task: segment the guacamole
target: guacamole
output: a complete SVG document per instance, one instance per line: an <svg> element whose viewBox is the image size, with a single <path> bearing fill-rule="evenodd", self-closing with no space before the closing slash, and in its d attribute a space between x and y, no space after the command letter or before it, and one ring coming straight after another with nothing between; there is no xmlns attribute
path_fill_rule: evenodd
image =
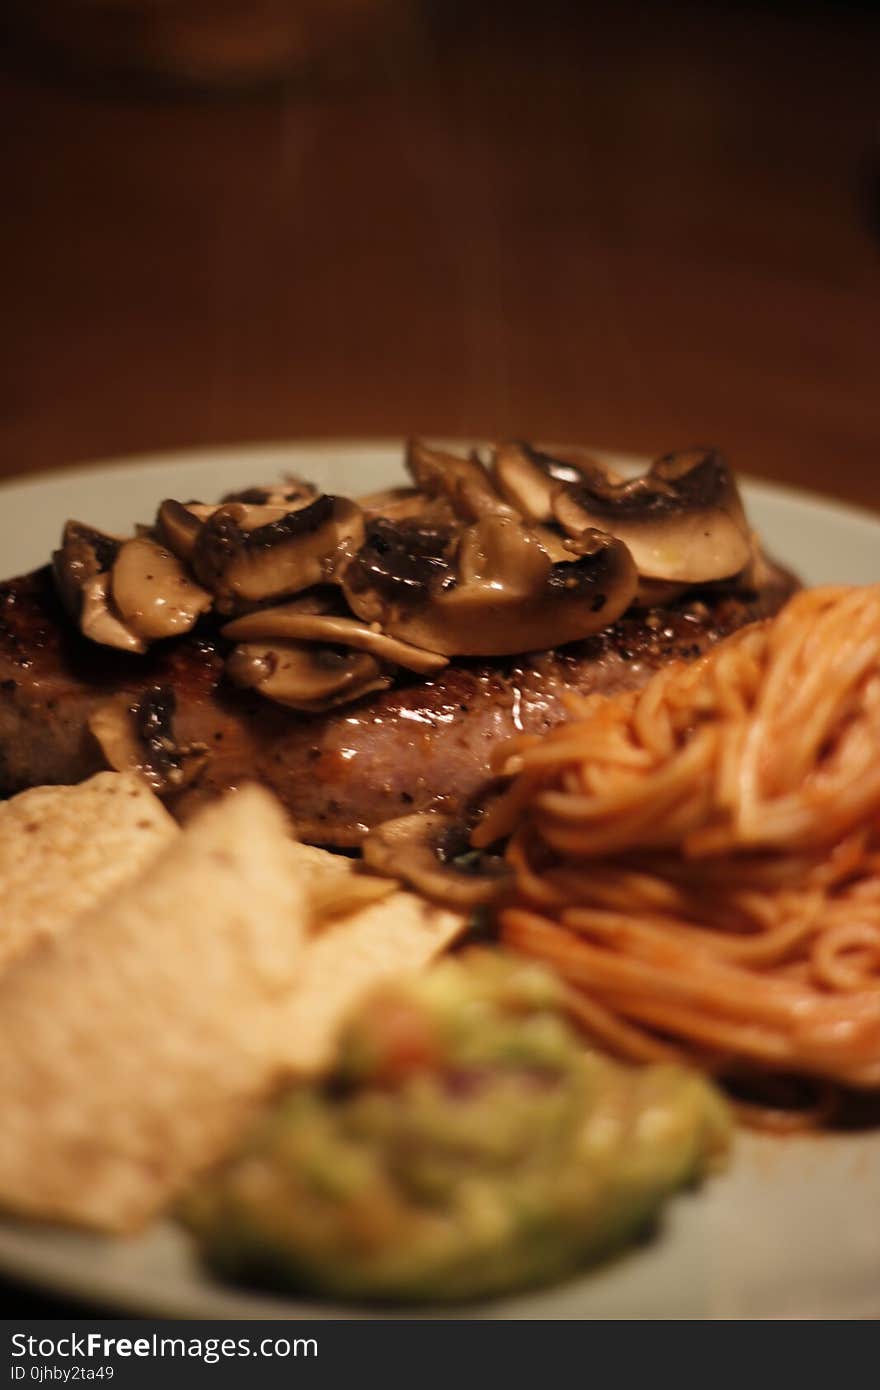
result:
<svg viewBox="0 0 880 1390"><path fill-rule="evenodd" d="M701 1076L671 1066L625 1067L587 1049L564 1016L559 982L541 967L497 952L474 950L372 997L351 1020L341 1041L336 1069L326 1083L294 1089L258 1124L237 1153L188 1195L181 1214L210 1266L223 1276L352 1298L409 1301L485 1296L554 1279L619 1247L642 1230L669 1194L700 1176L727 1148L730 1124L724 1101Z"/></svg>

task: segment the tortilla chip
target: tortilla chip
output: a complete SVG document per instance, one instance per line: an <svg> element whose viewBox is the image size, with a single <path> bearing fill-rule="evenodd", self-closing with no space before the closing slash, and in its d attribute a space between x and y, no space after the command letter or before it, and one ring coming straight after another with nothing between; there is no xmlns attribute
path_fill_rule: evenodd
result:
<svg viewBox="0 0 880 1390"><path fill-rule="evenodd" d="M285 1013L282 1036L291 1070L299 1076L314 1075L332 1062L340 1025L356 1004L378 984L421 971L462 933L468 920L464 914L440 908L407 891L397 890L381 901L329 924L310 939L303 955L300 981Z"/></svg>
<svg viewBox="0 0 880 1390"><path fill-rule="evenodd" d="M338 917L347 915L387 896L398 887L397 881L365 872L361 861L299 842L292 842L290 849L290 857L293 871L303 883L307 894L313 927L318 927Z"/></svg>
<svg viewBox="0 0 880 1390"><path fill-rule="evenodd" d="M295 840L290 845L290 861L293 872L310 881L330 874L340 879L353 874L359 861L344 854L326 850L310 844Z"/></svg>
<svg viewBox="0 0 880 1390"><path fill-rule="evenodd" d="M9 968L0 982L0 1203L18 1212L122 1231L135 1228L163 1206L197 1170L218 1157L280 1074L279 1022L301 970L306 911L303 890L290 870L289 826L270 794L250 786L203 811L131 884Z"/></svg>
<svg viewBox="0 0 880 1390"><path fill-rule="evenodd" d="M141 870L179 831L173 819L141 778L131 773L102 772L77 786L44 786L23 792L0 806L0 969L41 940L51 938Z"/></svg>

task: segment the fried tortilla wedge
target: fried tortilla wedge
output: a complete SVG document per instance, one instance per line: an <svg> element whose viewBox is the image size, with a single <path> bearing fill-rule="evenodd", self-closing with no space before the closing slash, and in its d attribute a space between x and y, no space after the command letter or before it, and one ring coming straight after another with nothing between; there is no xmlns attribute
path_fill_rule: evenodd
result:
<svg viewBox="0 0 880 1390"><path fill-rule="evenodd" d="M136 1229L165 1204L196 1170L216 1159L284 1068L279 1046L281 1016L302 973L306 908L303 888L290 869L289 827L279 806L267 792L250 786L203 811L133 882L78 920L73 930L46 941L9 967L0 981L0 1204L19 1213L122 1232Z"/></svg>
<svg viewBox="0 0 880 1390"><path fill-rule="evenodd" d="M0 804L0 970L42 940L51 938L137 873L179 834L178 827L159 799L137 774L103 772L76 786L46 786L28 790Z"/></svg>
<svg viewBox="0 0 880 1390"><path fill-rule="evenodd" d="M397 880L362 871L361 861L293 840L290 847L290 861L292 870L304 884L311 915L311 925L315 928L365 907L388 896L399 887Z"/></svg>
<svg viewBox="0 0 880 1390"><path fill-rule="evenodd" d="M320 1073L333 1059L340 1026L362 997L387 980L417 973L457 939L468 922L463 913L437 907L408 891L397 889L375 902L313 929L304 952L299 982L285 1011L281 1041L291 1072L302 1077Z"/></svg>

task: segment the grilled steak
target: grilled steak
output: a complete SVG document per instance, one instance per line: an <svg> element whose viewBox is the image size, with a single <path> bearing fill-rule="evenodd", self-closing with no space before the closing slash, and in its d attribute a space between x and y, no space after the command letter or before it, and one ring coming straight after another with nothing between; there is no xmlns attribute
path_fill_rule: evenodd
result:
<svg viewBox="0 0 880 1390"><path fill-rule="evenodd" d="M98 646L80 636L62 610L48 568L0 585L0 796L42 783L75 783L107 765L88 724L89 716L113 695L126 695L134 704L154 687L171 688L176 700L175 735L180 742L205 744L207 753L195 783L177 796L173 809L184 817L198 800L250 779L266 783L282 798L306 840L336 846L356 846L369 828L391 817L436 806L453 812L485 782L491 747L520 730L542 731L566 717L561 697L567 691L610 693L642 684L654 670L675 658L692 659L741 625L776 612L796 584L783 570L771 568L760 593L716 588L646 612L630 613L601 633L560 650L520 658L457 661L430 678L413 677L338 710L316 715L295 714L253 693L234 688L223 676L228 647L207 619L189 636L157 643L142 657Z"/></svg>

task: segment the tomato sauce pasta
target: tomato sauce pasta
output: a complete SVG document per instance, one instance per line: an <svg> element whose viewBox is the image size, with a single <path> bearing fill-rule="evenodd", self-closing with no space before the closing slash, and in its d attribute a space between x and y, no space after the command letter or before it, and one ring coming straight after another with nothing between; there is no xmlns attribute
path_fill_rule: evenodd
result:
<svg viewBox="0 0 880 1390"><path fill-rule="evenodd" d="M542 737L524 736L502 748L497 770L514 778L473 832L477 847L506 838L517 892L499 911L504 941L553 964L571 986L571 1008L589 1034L616 1053L634 1059L688 1059L722 1077L790 1074L848 1087L880 1088L880 586L823 588L800 592L775 619L744 629L694 664L665 667L641 690L614 697L573 698L571 721Z"/></svg>

